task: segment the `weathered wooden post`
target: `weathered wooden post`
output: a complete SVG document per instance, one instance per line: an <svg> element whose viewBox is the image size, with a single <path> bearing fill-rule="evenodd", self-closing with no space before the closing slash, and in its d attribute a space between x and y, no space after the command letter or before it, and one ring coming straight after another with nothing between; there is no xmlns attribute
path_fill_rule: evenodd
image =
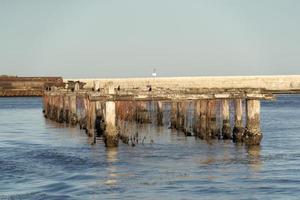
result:
<svg viewBox="0 0 300 200"><path fill-rule="evenodd" d="M229 107L229 103L228 99L224 99L221 101L222 107L222 120L223 118L222 133L223 139L230 139L232 138L231 133L230 116Z"/></svg>
<svg viewBox="0 0 300 200"><path fill-rule="evenodd" d="M219 137L218 128L217 129L216 112L216 100L214 99L208 101L208 134L210 138L215 139Z"/></svg>
<svg viewBox="0 0 300 200"><path fill-rule="evenodd" d="M97 135L98 136L102 136L104 134L105 130L105 120L103 112L103 108L104 106L102 105L103 103L99 101L96 101L95 103L96 109L95 107L96 113L95 128Z"/></svg>
<svg viewBox="0 0 300 200"><path fill-rule="evenodd" d="M198 135L201 139L206 139L207 137L207 130L208 130L207 126L208 118L207 120L208 106L208 101L206 100L200 100L200 129Z"/></svg>
<svg viewBox="0 0 300 200"><path fill-rule="evenodd" d="M63 121L67 123L69 123L69 119L70 113L69 115L70 110L69 105L70 107L69 102L69 97L66 93L63 97L63 116L64 120Z"/></svg>
<svg viewBox="0 0 300 200"><path fill-rule="evenodd" d="M87 121L87 133L89 137L93 137L94 139L95 135L95 130L96 114L96 103L97 102L93 101L88 100L88 104Z"/></svg>
<svg viewBox="0 0 300 200"><path fill-rule="evenodd" d="M186 106L187 108L186 102L178 102L177 105L177 127L176 127L178 130L185 131L184 128L185 128L185 124L186 110Z"/></svg>
<svg viewBox="0 0 300 200"><path fill-rule="evenodd" d="M142 102L136 101L131 102L133 103L134 110L133 111L133 115L134 119L138 124L140 121L140 117L141 107L140 103Z"/></svg>
<svg viewBox="0 0 300 200"><path fill-rule="evenodd" d="M243 140L244 140L245 143L249 145L259 145L261 141L262 137L262 135L260 127L260 100L251 99L247 99L246 104L247 102L246 112L247 110L247 122L246 129Z"/></svg>
<svg viewBox="0 0 300 200"><path fill-rule="evenodd" d="M136 107L134 102L132 101L123 102L125 103L124 111L125 109L124 117L125 115L125 120L128 121L133 122L136 118Z"/></svg>
<svg viewBox="0 0 300 200"><path fill-rule="evenodd" d="M116 113L115 102L113 101L106 101L105 104L105 117L106 127L104 136L104 140L106 147L117 147L118 145L118 134L116 126ZM106 92L111 95L112 95L115 93L114 88L112 84L108 84L106 88Z"/></svg>
<svg viewBox="0 0 300 200"><path fill-rule="evenodd" d="M57 118L58 116L57 120L59 123L63 123L64 121L64 99L62 95L59 95L58 99L59 105L58 109L58 113Z"/></svg>
<svg viewBox="0 0 300 200"><path fill-rule="evenodd" d="M59 107L60 101L60 97L57 95L55 95L54 104L53 103L54 110L53 114L53 118L57 123L59 120L59 113L60 115L59 109L60 105Z"/></svg>
<svg viewBox="0 0 300 200"><path fill-rule="evenodd" d="M85 107L85 100L86 98L81 95L79 96L77 96L76 101L76 107L77 107L76 111L78 119L78 122L80 129L85 129L86 127L86 112L87 114Z"/></svg>
<svg viewBox="0 0 300 200"><path fill-rule="evenodd" d="M171 102L171 106L170 121L170 126L172 129L176 129L177 127L177 112L178 114L177 107L177 102L173 101Z"/></svg>
<svg viewBox="0 0 300 200"><path fill-rule="evenodd" d="M158 126L162 126L163 124L163 105L161 101L158 101L156 102L157 106L156 105L157 109L156 111L157 113L157 124Z"/></svg>
<svg viewBox="0 0 300 200"><path fill-rule="evenodd" d="M242 120L243 116L243 106L242 99L236 99L234 100L235 114L235 119L233 131L233 142L237 142L238 143L243 141L243 136L245 129L243 126Z"/></svg>
<svg viewBox="0 0 300 200"><path fill-rule="evenodd" d="M138 102L137 112L138 118L138 122L142 124L145 123L150 123L151 121L150 116L148 111L149 107L148 106L148 102L146 101L140 101L142 102Z"/></svg>
<svg viewBox="0 0 300 200"><path fill-rule="evenodd" d="M56 121L57 119L57 97L53 95L52 94L51 103L51 108L50 115L50 119Z"/></svg>
<svg viewBox="0 0 300 200"><path fill-rule="evenodd" d="M70 121L71 125L76 125L78 121L77 112L77 98L75 94L73 94L69 97L70 99Z"/></svg>
<svg viewBox="0 0 300 200"><path fill-rule="evenodd" d="M56 94L53 98L52 107L52 120L58 122L59 114L58 110L59 108L59 98Z"/></svg>
<svg viewBox="0 0 300 200"><path fill-rule="evenodd" d="M192 105L192 102L188 101L189 102L184 102L183 107L184 111L183 109L183 132L184 132L186 136L192 136L193 132L193 128L191 124L189 123L191 123L190 118L190 109Z"/></svg>
<svg viewBox="0 0 300 200"><path fill-rule="evenodd" d="M117 101L116 104L116 110L117 126L119 129L119 137L122 142L126 144L129 144L129 135L127 134L128 132L126 130L126 124L125 120L127 119L128 112L127 114L127 107L129 107L125 104L128 102Z"/></svg>
<svg viewBox="0 0 300 200"><path fill-rule="evenodd" d="M44 94L43 97L43 112L45 117L47 118L48 116L49 98L48 94Z"/></svg>
<svg viewBox="0 0 300 200"><path fill-rule="evenodd" d="M201 107L200 109L201 104L200 102L202 101L198 100L194 102L194 111L193 126L193 133L194 131L195 135L198 135L200 131L200 119Z"/></svg>
<svg viewBox="0 0 300 200"><path fill-rule="evenodd" d="M49 99L47 111L47 118L49 118L49 119L53 120L52 115L53 117L53 95L50 95L49 93L48 97Z"/></svg>

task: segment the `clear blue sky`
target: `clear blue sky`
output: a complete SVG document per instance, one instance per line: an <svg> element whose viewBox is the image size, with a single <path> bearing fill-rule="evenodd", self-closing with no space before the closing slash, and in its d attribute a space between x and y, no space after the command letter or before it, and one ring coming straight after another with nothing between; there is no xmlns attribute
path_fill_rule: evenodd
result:
<svg viewBox="0 0 300 200"><path fill-rule="evenodd" d="M67 77L116 77L149 76L155 66L159 76L216 75L249 75L272 74L300 74L300 0L294 0L0 0L0 74L32 76L41 75L59 75Z"/></svg>

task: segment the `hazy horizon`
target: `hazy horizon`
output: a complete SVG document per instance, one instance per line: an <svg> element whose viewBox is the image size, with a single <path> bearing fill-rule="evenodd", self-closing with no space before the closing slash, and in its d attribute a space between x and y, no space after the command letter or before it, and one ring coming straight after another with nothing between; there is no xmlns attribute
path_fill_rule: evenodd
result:
<svg viewBox="0 0 300 200"><path fill-rule="evenodd" d="M231 0L154 0L150 1L140 0L117 1L93 0L88 1L80 0L48 0L43 1L33 0L22 1L18 0L0 0L0 74L24 76L62 76L68 78L86 78L135 77L146 77L151 76L152 70L156 68L158 76L209 76L232 75L271 75L300 74L300 25L300 1L294 0L253 0L249 1Z"/></svg>

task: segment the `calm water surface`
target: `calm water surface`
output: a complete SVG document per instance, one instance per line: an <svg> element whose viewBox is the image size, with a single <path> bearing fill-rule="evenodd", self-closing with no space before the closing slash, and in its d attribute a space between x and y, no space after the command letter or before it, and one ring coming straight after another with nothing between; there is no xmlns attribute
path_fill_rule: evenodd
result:
<svg viewBox="0 0 300 200"><path fill-rule="evenodd" d="M84 132L76 128L67 128L44 119L41 110L41 98L0 98L0 199L223 199L300 199L300 96L280 96L276 102L263 102L262 107L262 128L264 136L261 147L249 148L222 141L216 141L210 144L192 137L185 137L181 132L173 132L165 127L160 128L149 126L144 126L139 129L154 141L132 147L122 144L116 149L105 149L101 139L97 139L97 145L90 145L91 141L87 137Z"/></svg>

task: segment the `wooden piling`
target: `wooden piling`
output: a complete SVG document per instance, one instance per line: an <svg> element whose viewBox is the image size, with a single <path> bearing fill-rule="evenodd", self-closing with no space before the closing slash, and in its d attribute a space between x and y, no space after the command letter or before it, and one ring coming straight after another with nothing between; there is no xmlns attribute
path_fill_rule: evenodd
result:
<svg viewBox="0 0 300 200"><path fill-rule="evenodd" d="M62 123L64 122L64 99L62 95L61 94L58 98L58 107L57 118L57 122Z"/></svg>
<svg viewBox="0 0 300 200"><path fill-rule="evenodd" d="M104 136L104 140L106 147L117 147L118 145L118 134L116 126L116 109L115 102L113 101L106 101L105 104L105 117L106 127ZM112 84L109 84L106 88L106 92L109 94L113 94L115 93L114 88Z"/></svg>
<svg viewBox="0 0 300 200"><path fill-rule="evenodd" d="M244 134L244 138L243 139L246 144L251 145L259 145L261 141L262 137L261 129L260 128L260 100L251 99L247 99L246 103L247 103L246 111L247 117L247 121L246 130Z"/></svg>
<svg viewBox="0 0 300 200"><path fill-rule="evenodd" d="M212 139L214 139L219 138L218 127L217 129L216 112L216 100L214 99L208 101L208 132L208 136Z"/></svg>
<svg viewBox="0 0 300 200"><path fill-rule="evenodd" d="M243 141L243 136L245 129L243 126L242 120L243 116L243 103L242 99L236 99L234 100L235 114L235 119L233 131L233 142L240 143Z"/></svg>
<svg viewBox="0 0 300 200"><path fill-rule="evenodd" d="M208 118L207 119L208 111L208 101L206 100L200 100L200 127L198 135L201 139L207 139L208 135L207 129L208 130L207 126Z"/></svg>
<svg viewBox="0 0 300 200"><path fill-rule="evenodd" d="M223 139L230 139L232 138L231 133L230 118L229 105L229 101L228 99L224 99L221 101L222 109L222 118L223 122L222 129L222 135Z"/></svg>
<svg viewBox="0 0 300 200"><path fill-rule="evenodd" d="M148 102L144 101L138 101L140 102L135 102L136 108L136 120L137 122L142 124L145 123L151 123L150 114L149 116L148 107Z"/></svg>
<svg viewBox="0 0 300 200"><path fill-rule="evenodd" d="M70 99L70 124L72 125L76 125L78 121L77 110L77 98L75 94L73 94L69 97Z"/></svg>
<svg viewBox="0 0 300 200"><path fill-rule="evenodd" d="M184 131L185 125L186 106L187 108L186 102L177 102L177 123L176 127L178 131L179 130Z"/></svg>
<svg viewBox="0 0 300 200"><path fill-rule="evenodd" d="M88 106L87 123L87 130L86 128L88 136L94 138L95 136L95 130L96 114L96 102L92 101L88 101Z"/></svg>
<svg viewBox="0 0 300 200"><path fill-rule="evenodd" d="M157 124L158 126L162 126L163 124L163 105L161 101L157 101L156 104L156 106L157 110L156 108L157 120Z"/></svg>
<svg viewBox="0 0 300 200"><path fill-rule="evenodd" d="M104 111L104 106L102 102L97 101L95 102L96 108L96 117L95 126L95 130L97 134L97 136L102 136L104 134L106 126L105 124Z"/></svg>
<svg viewBox="0 0 300 200"><path fill-rule="evenodd" d="M78 121L81 129L85 129L86 131L87 127L88 113L88 111L89 101L87 96L82 96L79 98L77 98L78 102L80 106L80 117Z"/></svg>
<svg viewBox="0 0 300 200"><path fill-rule="evenodd" d="M200 131L200 119L201 107L200 109L201 104L200 102L202 101L198 100L194 102L194 109L193 124L193 131L195 135L198 135Z"/></svg>
<svg viewBox="0 0 300 200"><path fill-rule="evenodd" d="M170 123L170 128L175 129L177 128L177 116L178 110L177 112L178 107L177 106L177 102L173 101L171 103Z"/></svg>
<svg viewBox="0 0 300 200"><path fill-rule="evenodd" d="M67 123L68 125L69 121L70 111L69 105L70 107L69 102L69 97L68 95L64 95L63 98L63 121Z"/></svg>
<svg viewBox="0 0 300 200"><path fill-rule="evenodd" d="M189 102L184 102L183 107L183 132L184 132L186 136L192 136L193 134L193 129L190 123L191 123L190 118L190 109L192 105L192 102L188 101Z"/></svg>

